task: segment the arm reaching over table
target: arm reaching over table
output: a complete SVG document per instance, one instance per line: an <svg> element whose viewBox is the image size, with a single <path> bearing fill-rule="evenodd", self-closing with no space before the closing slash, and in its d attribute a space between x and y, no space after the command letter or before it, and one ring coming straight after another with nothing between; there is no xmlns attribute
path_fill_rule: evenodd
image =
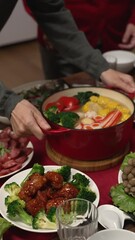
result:
<svg viewBox="0 0 135 240"><path fill-rule="evenodd" d="M42 115L37 108L33 106L30 102L22 98L21 96L6 88L2 82L0 82L0 115L3 116L7 117L10 121L14 132L17 137L24 136L34 135L39 139L43 139L44 135L41 129L46 130L50 128L49 124L45 120Z"/></svg>
<svg viewBox="0 0 135 240"><path fill-rule="evenodd" d="M41 114L38 109L29 102L26 100L21 100L23 101L19 102L11 113L11 118L10 120L13 130L18 137L20 136L27 135L34 135L39 139L43 139L44 137L44 135L41 129L46 130L50 128L49 124L46 121Z"/></svg>
<svg viewBox="0 0 135 240"><path fill-rule="evenodd" d="M127 74L123 73L110 69L108 70L103 72L100 77L103 83L105 83L107 86L115 88L120 89L128 93L135 93L135 83L132 76L131 76Z"/></svg>

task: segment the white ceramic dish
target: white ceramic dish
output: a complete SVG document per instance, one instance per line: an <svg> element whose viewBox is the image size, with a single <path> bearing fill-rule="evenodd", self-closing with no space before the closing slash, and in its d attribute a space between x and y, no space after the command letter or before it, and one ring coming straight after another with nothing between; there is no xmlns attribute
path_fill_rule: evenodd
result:
<svg viewBox="0 0 135 240"><path fill-rule="evenodd" d="M30 90L30 89L35 87L39 88L40 87L44 84L45 84L45 81L47 80L42 80L40 81L34 81L26 83L12 89L15 93L20 93L21 91L25 91Z"/></svg>
<svg viewBox="0 0 135 240"><path fill-rule="evenodd" d="M134 67L135 65L135 54L133 52L122 50L114 50L110 51L103 53L103 57L109 62L111 66L111 60L109 60L109 58L111 59L111 56L116 58L116 70L126 73L130 72Z"/></svg>
<svg viewBox="0 0 135 240"><path fill-rule="evenodd" d="M135 240L135 233L124 229L108 229L106 230L102 230L96 233L87 239L90 240Z"/></svg>
<svg viewBox="0 0 135 240"><path fill-rule="evenodd" d="M8 174L7 174L0 176L0 178L3 178L8 177L18 172L24 168L29 164L32 159L34 153L34 149L28 156L28 159L22 164L21 168L16 170L16 171L11 172ZM33 148L33 145L30 141L27 146L28 147Z"/></svg>
<svg viewBox="0 0 135 240"><path fill-rule="evenodd" d="M22 181L27 175L31 169L27 169L27 170L22 171L13 176L5 182L2 186L0 190L0 197L1 201L0 208L0 212L3 217L9 221L15 226L24 230L33 232L46 233L55 232L58 230L42 229L33 229L32 226L27 225L19 221L13 221L10 219L9 218L7 214L7 209L5 205L5 197L9 194L4 190L4 186L7 184L12 183L10 182L15 182L20 185ZM85 175L90 181L90 188L96 193L97 197L95 201L94 202L95 205L98 206L100 196L99 191L97 186L93 180L83 173L77 170L72 168L71 171L71 175L73 175L76 173L80 172L80 173ZM45 171L54 170L60 168L60 166L45 166Z"/></svg>
<svg viewBox="0 0 135 240"><path fill-rule="evenodd" d="M124 223L126 219L128 219L132 220L129 216L117 207L113 205L107 204L103 204L105 205L100 205L98 208L98 221L104 228L115 229L123 229Z"/></svg>

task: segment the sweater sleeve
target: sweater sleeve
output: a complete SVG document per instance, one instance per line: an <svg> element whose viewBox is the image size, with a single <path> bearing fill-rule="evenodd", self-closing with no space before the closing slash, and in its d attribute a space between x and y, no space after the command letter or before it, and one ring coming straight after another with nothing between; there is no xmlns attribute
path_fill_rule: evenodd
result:
<svg viewBox="0 0 135 240"><path fill-rule="evenodd" d="M65 9L63 0L27 0L27 3L33 14L35 18L53 44L61 56L66 59L66 61L72 64L78 68L82 71L84 71L92 75L95 79L99 79L102 72L109 69L109 65L102 56L101 52L98 50L93 48L87 41L85 36L83 32L79 31L77 27L69 10Z"/></svg>
<svg viewBox="0 0 135 240"><path fill-rule="evenodd" d="M132 0L133 4L131 5L133 5L131 14L128 22L131 23L133 23L135 26L135 1L133 0Z"/></svg>
<svg viewBox="0 0 135 240"><path fill-rule="evenodd" d="M17 103L23 99L24 98L18 95L12 91L7 89L1 81L0 83L0 115L3 116L4 116L10 119L10 115L12 111L15 107Z"/></svg>

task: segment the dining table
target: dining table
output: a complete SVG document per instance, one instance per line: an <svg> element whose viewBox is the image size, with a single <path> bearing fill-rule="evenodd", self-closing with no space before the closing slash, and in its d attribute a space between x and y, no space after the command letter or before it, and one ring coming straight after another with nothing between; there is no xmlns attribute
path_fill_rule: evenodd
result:
<svg viewBox="0 0 135 240"><path fill-rule="evenodd" d="M118 175L122 161L122 158L121 161L115 166L107 168L108 169L93 171L85 171L84 173L88 175L96 184L99 190L100 196L99 202L99 206L105 204L113 204L110 195L110 191L111 187L116 185L117 183L118 185ZM17 227L13 226L4 234L4 240L27 240L31 239L42 240L55 240L59 239L57 233L58 232L48 233L39 233L23 230ZM30 162L24 169L31 168L35 162L45 166L52 165L57 165L53 160L48 157L46 149L46 137L42 140L38 140L36 137L32 136L29 138L33 145L34 150L34 154L32 159ZM89 80L89 76L86 74L76 74L73 76L69 77L66 79L69 85L75 79L74 83L78 83L78 76L79 78L81 83L85 77L87 84L87 80ZM132 134L130 141L130 147L129 152L135 152L135 123L133 123ZM125 220L124 229L135 232L135 222L134 222L130 220ZM0 187L6 181L9 177L7 178L1 178L0 181ZM99 230L103 229L103 227L99 225ZM7 126L2 125L3 128ZM90 80L93 81L92 77Z"/></svg>

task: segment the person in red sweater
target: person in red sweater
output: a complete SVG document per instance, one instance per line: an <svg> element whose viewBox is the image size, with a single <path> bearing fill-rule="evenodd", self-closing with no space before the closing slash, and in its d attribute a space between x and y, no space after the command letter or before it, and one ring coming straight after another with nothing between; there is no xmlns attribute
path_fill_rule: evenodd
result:
<svg viewBox="0 0 135 240"><path fill-rule="evenodd" d="M97 0L65 0L65 5L71 12L80 31L83 31L89 43L95 48L99 48L103 52L114 50L118 49L131 50L135 48L135 0L103 0L105 1ZM45 36L40 27L38 27L38 39L40 44L40 48L43 66L46 78L50 79L52 78L66 76L75 72L79 72L79 69L75 69L72 65L67 63L53 48L53 46L46 36ZM26 5L27 11L29 11Z"/></svg>
<svg viewBox="0 0 135 240"><path fill-rule="evenodd" d="M100 47L101 51L103 52L111 50L122 49L130 50L135 48L135 0L103 0L105 1L97 0L65 0L65 5L71 12L74 18L79 29L84 32L87 38L91 45L95 48Z"/></svg>

